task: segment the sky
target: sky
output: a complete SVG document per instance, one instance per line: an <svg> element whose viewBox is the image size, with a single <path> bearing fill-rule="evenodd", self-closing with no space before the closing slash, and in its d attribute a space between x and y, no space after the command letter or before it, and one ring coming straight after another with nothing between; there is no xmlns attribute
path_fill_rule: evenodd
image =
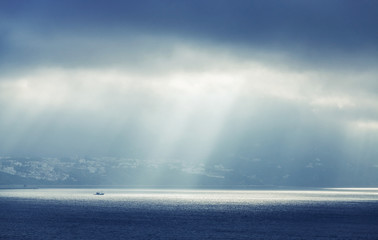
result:
<svg viewBox="0 0 378 240"><path fill-rule="evenodd" d="M378 170L378 55L378 2L371 0L351 1L347 0L317 1L194 0L190 1L174 0L111 1L85 0L50 1L2 0L0 4L0 153L4 155L65 156L79 155L131 157L163 161L180 160L186 162L221 163L230 168L242 168L244 162L269 161L276 162L277 166L301 164L305 166L318 162L324 165L331 162L341 168L347 163L354 162Z"/></svg>

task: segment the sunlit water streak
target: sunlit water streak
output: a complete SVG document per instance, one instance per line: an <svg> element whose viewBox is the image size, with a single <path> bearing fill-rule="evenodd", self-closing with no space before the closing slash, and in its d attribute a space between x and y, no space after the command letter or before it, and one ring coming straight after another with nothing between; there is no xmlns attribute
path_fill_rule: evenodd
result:
<svg viewBox="0 0 378 240"><path fill-rule="evenodd" d="M41 200L76 201L91 203L102 202L131 202L135 201L144 202L152 201L161 203L170 204L174 203L181 204L193 203L198 204L272 204L277 203L281 204L285 203L316 202L322 201L333 202L360 201L378 201L378 188L365 188L361 189L353 188L335 189L307 190L167 190L161 189L157 190L153 189L106 189L104 197L95 195L96 189L13 189L0 191L0 197L6 197Z"/></svg>
<svg viewBox="0 0 378 240"><path fill-rule="evenodd" d="M0 191L0 220L1 226L0 239L113 239L358 239L378 239L378 189L329 189L307 190L168 190L143 189L10 189ZM103 190L106 195L95 195L94 192Z"/></svg>

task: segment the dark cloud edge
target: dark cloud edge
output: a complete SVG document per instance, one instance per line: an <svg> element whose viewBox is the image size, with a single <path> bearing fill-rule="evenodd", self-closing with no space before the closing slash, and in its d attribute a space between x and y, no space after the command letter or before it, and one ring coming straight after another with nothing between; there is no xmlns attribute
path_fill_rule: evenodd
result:
<svg viewBox="0 0 378 240"><path fill-rule="evenodd" d="M378 21L378 5L370 1L335 1L331 3L322 1L304 3L297 1L239 1L235 2L227 1L163 1L158 3L154 1L82 1L57 2L43 1L23 1L15 3L11 1L2 2L3 7L0 15L3 20L0 42L0 50L5 53L1 60L1 65L11 66L13 61L15 65L34 65L40 63L64 64L65 60L80 65L80 54L100 52L95 58L100 58L106 45L113 44L111 38L127 41L132 35L144 34L152 36L167 36L188 41L202 42L206 45L219 45L231 49L240 49L240 55L260 54L264 52L286 56L283 61L290 59L301 67L307 67L370 68L378 62L378 35L374 23ZM10 34L26 33L45 41L50 38L56 38L60 36L78 37L89 43L104 40L103 44L93 45L92 48L72 45L72 50L62 54L50 49L39 48L27 39L19 45L11 40ZM70 41L59 43L56 48L67 48L66 44L70 47Z"/></svg>

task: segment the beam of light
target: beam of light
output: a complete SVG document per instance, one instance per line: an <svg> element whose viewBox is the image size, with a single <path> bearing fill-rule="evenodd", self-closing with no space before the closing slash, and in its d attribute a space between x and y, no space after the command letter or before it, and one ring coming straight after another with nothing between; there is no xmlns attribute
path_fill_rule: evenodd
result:
<svg viewBox="0 0 378 240"><path fill-rule="evenodd" d="M156 144L150 153L149 158L156 159L160 162L172 161L172 159L177 160L187 167L191 168L191 164L197 165L207 161L209 154L214 150L218 135L222 130L225 119L233 105L234 100L238 94L240 86L240 80L228 74L212 73L200 73L194 74L176 73L170 77L169 82L171 93L165 93L172 95L168 98L174 103L173 111L166 115L166 119L159 127L160 132L159 136L156 140ZM157 179L163 177L159 174L153 177Z"/></svg>

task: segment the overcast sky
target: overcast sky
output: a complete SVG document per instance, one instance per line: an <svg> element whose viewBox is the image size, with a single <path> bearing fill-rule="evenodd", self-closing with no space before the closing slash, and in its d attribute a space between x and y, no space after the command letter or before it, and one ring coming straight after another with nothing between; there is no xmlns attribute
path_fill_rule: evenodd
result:
<svg viewBox="0 0 378 240"><path fill-rule="evenodd" d="M2 0L0 6L0 154L18 154L50 156L72 155L129 156L148 159L179 159L193 162L222 160L234 163L247 160L270 158L279 160L296 158L300 160L319 159L323 161L346 158L378 164L376 147L378 143L378 1L347 1L291 1L171 0L115 1L77 0L55 1L21 1Z"/></svg>

